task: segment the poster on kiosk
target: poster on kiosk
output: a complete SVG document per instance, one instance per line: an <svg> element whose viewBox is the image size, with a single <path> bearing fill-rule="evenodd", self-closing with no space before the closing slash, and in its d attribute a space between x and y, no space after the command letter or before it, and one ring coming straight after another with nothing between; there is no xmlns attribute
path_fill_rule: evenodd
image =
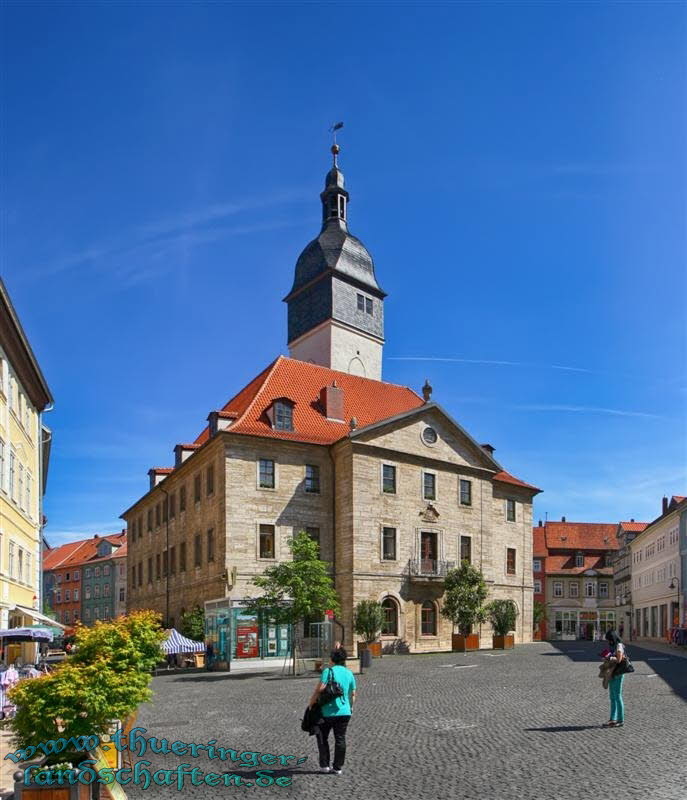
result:
<svg viewBox="0 0 687 800"><path fill-rule="evenodd" d="M236 617L236 646L237 658L257 658L259 655L258 638L258 621L256 616L242 614Z"/></svg>

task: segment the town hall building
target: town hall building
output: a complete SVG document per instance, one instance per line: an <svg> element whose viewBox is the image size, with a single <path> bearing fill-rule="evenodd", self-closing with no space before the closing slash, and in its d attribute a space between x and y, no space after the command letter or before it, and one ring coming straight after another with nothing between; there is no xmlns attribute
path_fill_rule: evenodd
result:
<svg viewBox="0 0 687 800"><path fill-rule="evenodd" d="M241 607L245 599L259 593L251 581L269 566L289 557L288 540L303 529L319 543L321 557L329 563L341 603L344 644L354 654L353 610L360 600L377 600L384 606L383 648L388 652L431 652L451 649L452 625L440 614L445 574L465 559L482 569L489 587L489 599L510 598L518 605L516 643L532 639L532 498L541 490L509 474L496 459L492 446L479 443L433 399L428 382L420 393L382 380L385 297L368 250L348 229L349 196L333 145L334 162L322 193L322 229L296 261L294 282L287 296L289 357L279 356L222 408L211 410L201 433L192 442L176 444L174 466L150 469L150 489L122 515L128 527L128 609L151 608L162 613L167 625L177 624L183 612L204 604L210 632L221 660L285 655L288 633L270 622L250 618ZM481 646L491 646L491 628L480 627Z"/></svg>

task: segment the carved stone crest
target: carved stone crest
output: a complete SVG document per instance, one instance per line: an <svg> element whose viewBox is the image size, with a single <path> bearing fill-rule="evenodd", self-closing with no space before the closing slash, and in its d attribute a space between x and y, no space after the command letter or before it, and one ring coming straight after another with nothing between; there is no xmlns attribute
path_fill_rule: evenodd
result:
<svg viewBox="0 0 687 800"><path fill-rule="evenodd" d="M439 518L439 513L434 506L430 503L428 503L426 508L420 512L420 516L423 521L430 522L436 522Z"/></svg>

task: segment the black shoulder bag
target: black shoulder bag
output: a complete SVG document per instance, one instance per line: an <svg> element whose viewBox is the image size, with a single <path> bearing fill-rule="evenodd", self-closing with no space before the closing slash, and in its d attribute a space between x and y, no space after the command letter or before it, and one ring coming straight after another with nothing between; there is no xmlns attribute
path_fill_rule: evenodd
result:
<svg viewBox="0 0 687 800"><path fill-rule="evenodd" d="M319 699L319 703L322 705L326 704L344 695L343 689L339 683L334 680L334 676L332 668L329 668L329 674L327 682L324 689L320 692Z"/></svg>

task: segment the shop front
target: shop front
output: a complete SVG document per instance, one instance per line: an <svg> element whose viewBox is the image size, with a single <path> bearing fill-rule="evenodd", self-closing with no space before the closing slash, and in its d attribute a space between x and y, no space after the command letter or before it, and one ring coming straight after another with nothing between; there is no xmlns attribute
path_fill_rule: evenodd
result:
<svg viewBox="0 0 687 800"><path fill-rule="evenodd" d="M614 610L599 610L559 609L554 611L552 639L563 640L586 640L593 641L603 639L607 631L616 627L616 615Z"/></svg>
<svg viewBox="0 0 687 800"><path fill-rule="evenodd" d="M286 658L291 653L291 626L278 623L267 613L254 614L248 612L243 602L226 598L205 602L205 630L206 642L211 643L215 662L228 664L232 661L242 661Z"/></svg>

